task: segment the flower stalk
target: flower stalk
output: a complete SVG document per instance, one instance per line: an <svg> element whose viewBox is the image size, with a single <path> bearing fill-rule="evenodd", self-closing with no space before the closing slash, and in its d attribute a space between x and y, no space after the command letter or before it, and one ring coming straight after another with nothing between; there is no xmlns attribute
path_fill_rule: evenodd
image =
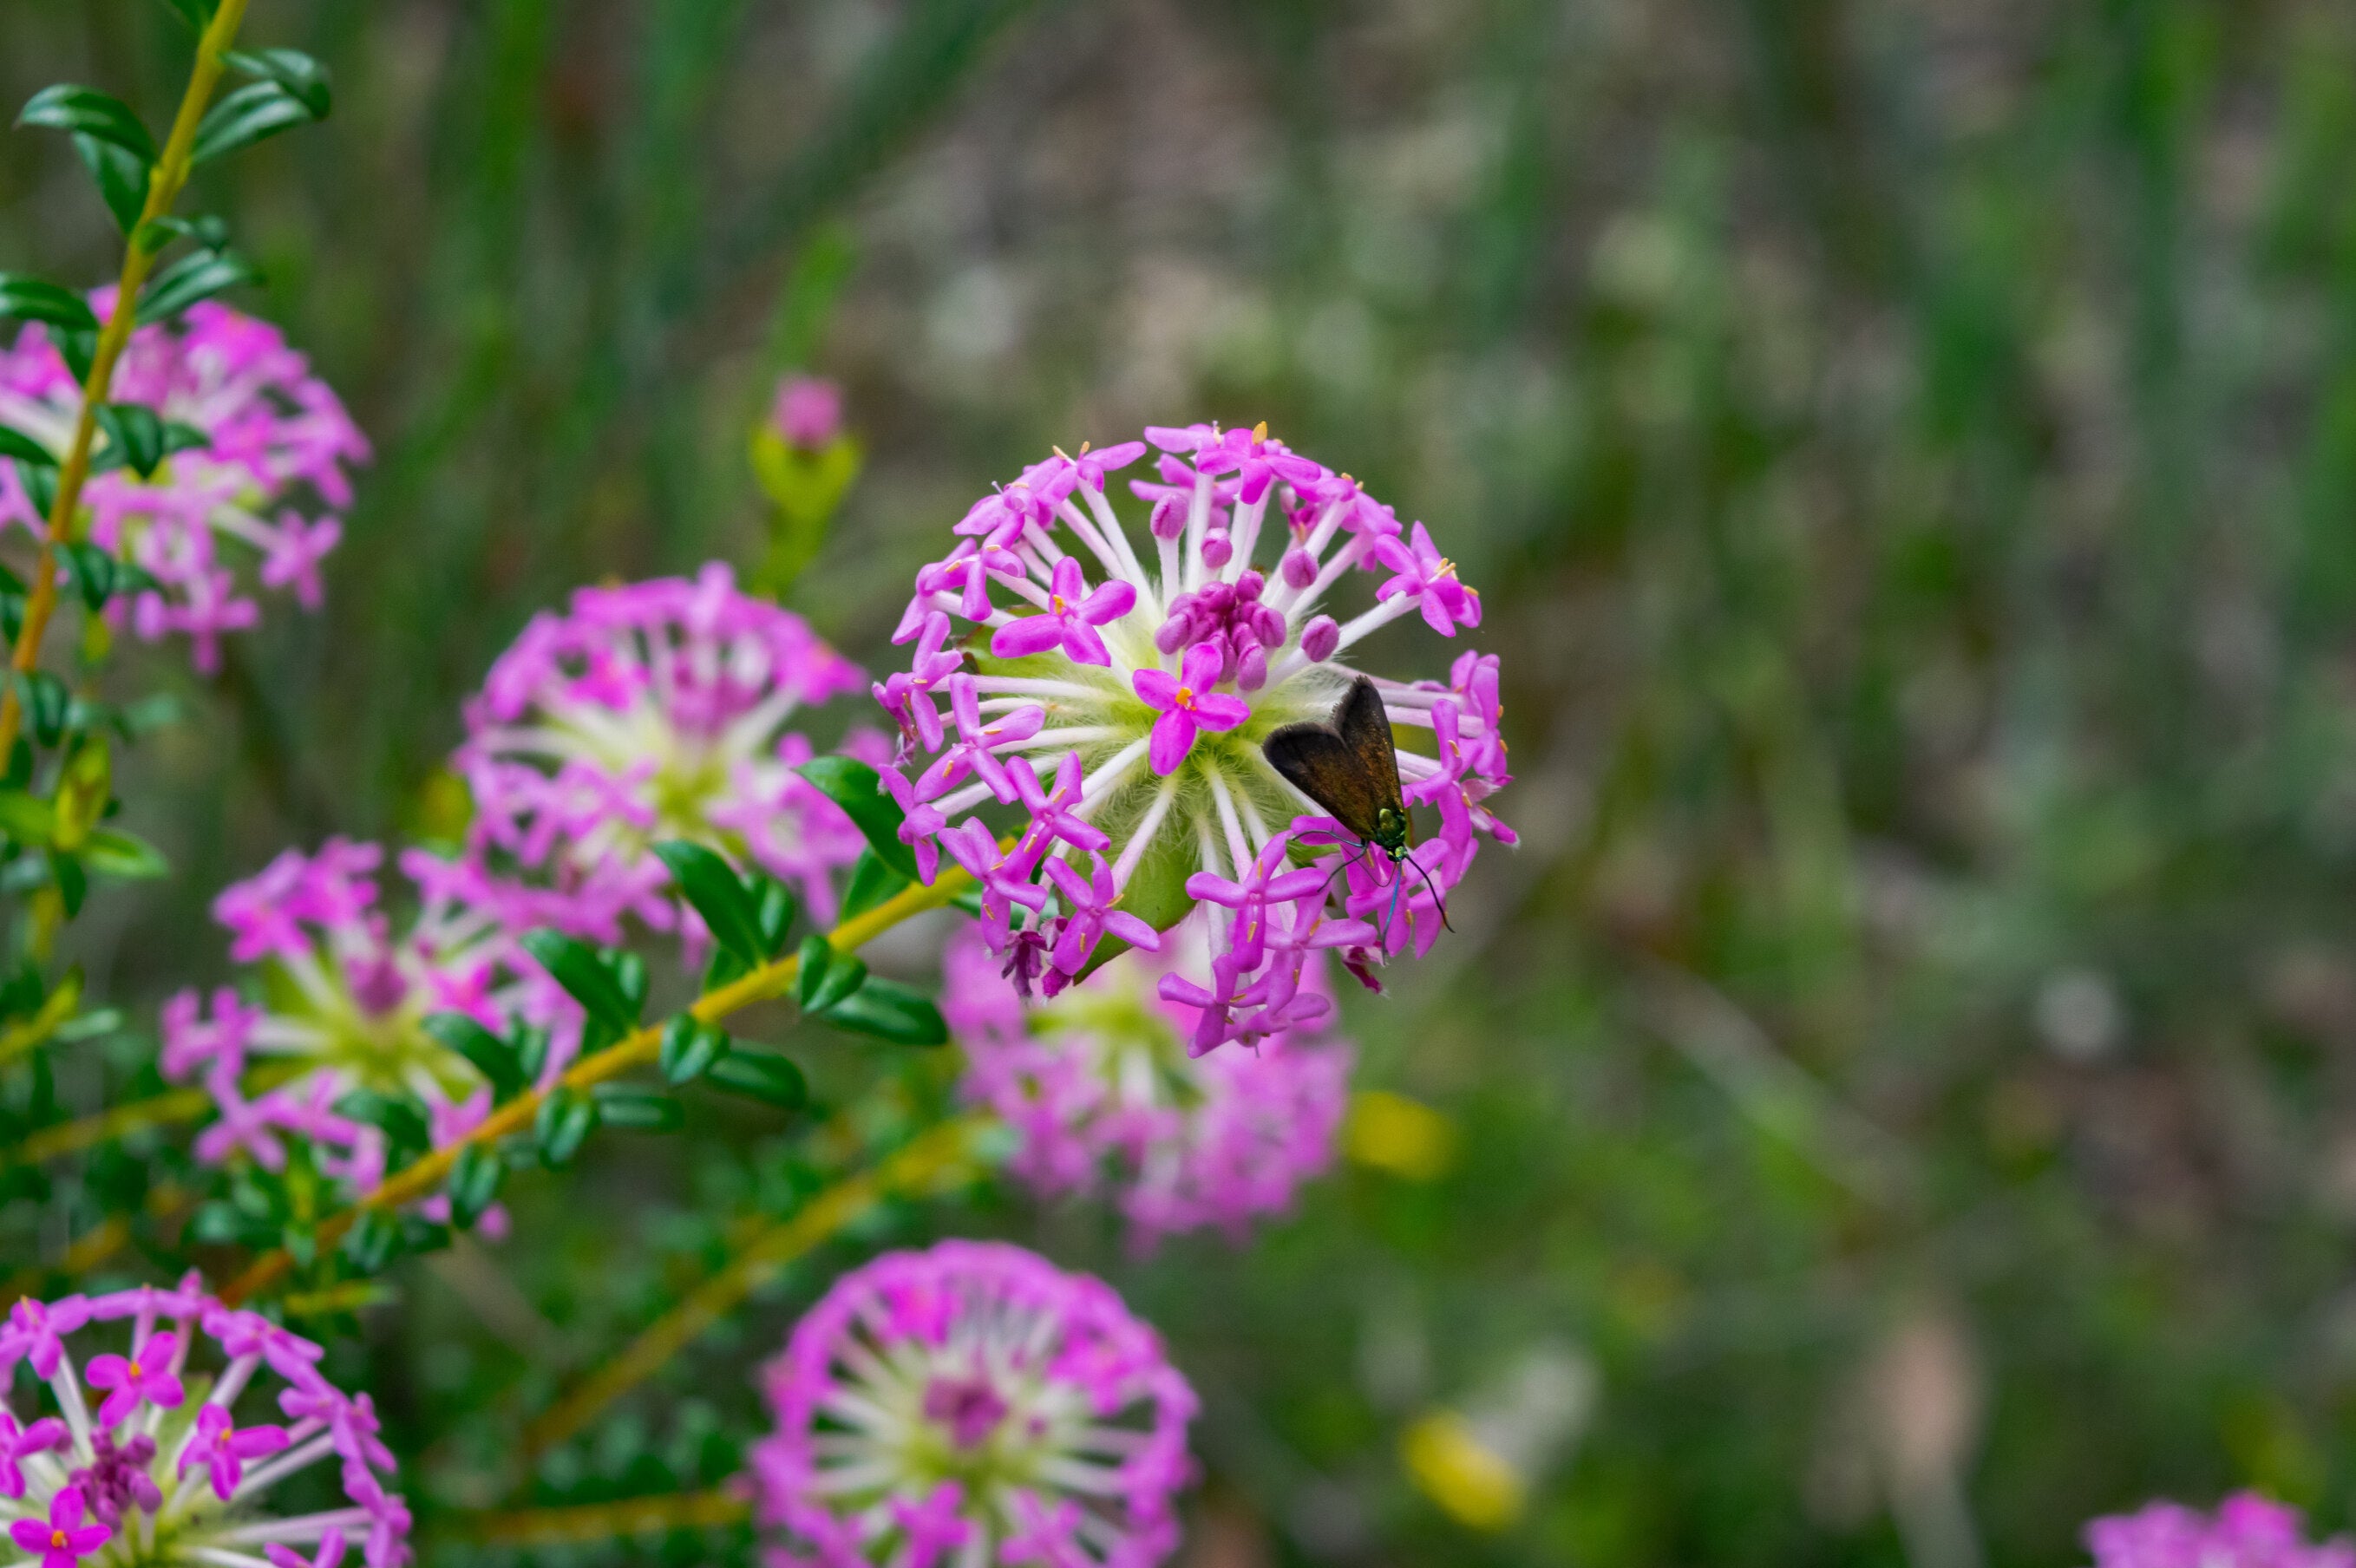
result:
<svg viewBox="0 0 2356 1568"><path fill-rule="evenodd" d="M72 541L81 491L90 473L98 410L104 405L116 366L136 323L136 302L157 253L140 238L149 223L169 212L189 176L196 135L247 7L247 0L223 0L199 38L189 80L161 155L151 172L146 200L128 240L114 297L116 303L98 338L69 447L59 468L57 489L9 667L16 678L37 669L42 640L58 602L59 544ZM24 715L16 678L0 694L0 760L11 753Z"/></svg>
<svg viewBox="0 0 2356 1568"><path fill-rule="evenodd" d="M932 1126L874 1167L844 1178L815 1195L790 1218L762 1230L722 1269L599 1367L593 1376L527 1426L523 1443L526 1464L578 1433L616 1399L651 1375L733 1309L779 1268L818 1247L891 1196L933 1189L956 1181L972 1163L974 1136L986 1124L975 1119L958 1119Z"/></svg>
<svg viewBox="0 0 2356 1568"><path fill-rule="evenodd" d="M545 1546L591 1542L663 1531L711 1528L736 1523L750 1516L750 1501L724 1488L695 1492L657 1495L577 1506L529 1509L483 1516L472 1534L484 1543L514 1546Z"/></svg>
<svg viewBox="0 0 2356 1568"><path fill-rule="evenodd" d="M530 1129L546 1095L558 1087L579 1093L658 1059L667 1019L639 1029L614 1045L580 1059L552 1085L521 1092L463 1136L415 1160L348 1207L325 1218L316 1230L320 1251L331 1249L365 1211L397 1210L433 1194L443 1183L463 1150ZM872 910L840 923L826 937L836 952L850 952L916 914L950 902L968 879L958 873L940 876L930 885L913 886ZM714 1023L749 1006L785 994L798 973L798 957L789 954L701 996L686 1011L699 1022ZM293 1257L281 1247L262 1255L220 1292L223 1301L234 1307L281 1280L293 1266Z"/></svg>

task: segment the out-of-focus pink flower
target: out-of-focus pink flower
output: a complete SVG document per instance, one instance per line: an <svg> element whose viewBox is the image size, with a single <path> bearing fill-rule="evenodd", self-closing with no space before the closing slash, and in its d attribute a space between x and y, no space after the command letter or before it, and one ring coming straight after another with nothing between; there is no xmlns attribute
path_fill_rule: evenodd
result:
<svg viewBox="0 0 2356 1568"><path fill-rule="evenodd" d="M177 325L140 326L132 336L113 375L110 400L152 408L162 420L198 431L207 443L173 453L145 480L123 466L91 476L82 492L91 541L144 568L160 585L110 611L145 639L187 635L197 667L208 674L218 667L220 636L257 624L260 605L239 580L240 557L259 557L258 581L264 589L292 588L303 608L316 609L322 597L317 565L341 537L340 513L351 503L349 469L369 460L369 447L334 394L273 326L212 301L191 306ZM0 356L0 421L63 455L80 411L80 388L43 329L27 326ZM0 464L0 526L18 522L37 535L46 529L10 464ZM112 314L112 289L91 296L101 318Z"/></svg>
<svg viewBox="0 0 2356 1568"><path fill-rule="evenodd" d="M400 860L418 896L418 912L399 933L378 905L380 847L332 838L311 856L288 849L254 877L224 890L214 903L215 917L231 933L230 957L265 969L260 1001L247 1003L233 987L218 988L208 1009L194 988L173 997L162 1009L163 1068L170 1078L199 1081L214 1094L220 1116L197 1138L198 1157L218 1163L241 1151L273 1170L284 1165L283 1135L306 1137L321 1151L323 1170L365 1190L381 1178L386 1151L380 1131L336 1114L334 1103L353 1088L415 1095L426 1104L435 1147L455 1140L488 1113L489 1091L475 1066L423 1028L434 1012L462 1013L503 1036L525 1026L551 1031L543 1073L559 1073L578 1049L580 1009L497 920L495 891L474 867L411 849ZM248 1096L249 1069L273 1068L270 1087Z"/></svg>
<svg viewBox="0 0 2356 1568"><path fill-rule="evenodd" d="M516 930L550 925L597 942L617 943L630 916L657 930L684 930L691 953L706 939L700 922L675 892L651 845L669 838L698 841L742 867L758 867L791 885L815 920L830 923L840 901L835 875L855 861L865 841L841 810L792 771L815 754L807 738L787 728L799 709L863 685L863 677L790 613L739 592L726 565L712 562L694 580L669 579L576 592L567 614L540 614L494 665L480 693L466 705L467 739L453 759L477 805L467 849ZM855 731L843 750L871 763L889 760L882 737Z"/></svg>
<svg viewBox="0 0 2356 1568"><path fill-rule="evenodd" d="M1093 947L1103 911L1223 906L1210 922L1212 961L1196 976L1166 975L1167 997L1194 1010L1196 1051L1295 1029L1319 1001L1301 983L1312 953L1340 946L1361 976L1395 954L1427 951L1482 838L1513 839L1485 803L1507 781L1494 656L1463 655L1447 682L1374 680L1392 726L1431 731L1433 745L1394 749L1405 803L1437 814L1437 831L1401 866L1342 832L1267 763L1260 743L1282 723L1328 720L1359 671L1338 662L1370 633L1410 614L1447 635L1479 622L1479 601L1420 523L1408 529L1348 477L1292 452L1267 431L1149 426L1144 442L1044 460L977 502L953 528L954 547L918 572L894 641L916 643L911 667L873 688L900 731L905 837L931 840L984 883L988 937L1010 976L1051 987ZM1151 509L1141 533L1123 522L1107 493L1107 477L1147 455L1161 454L1130 490ZM1359 573L1372 574L1371 604L1342 622L1323 609L1330 595ZM973 814L1019 803L1031 820L1001 848L1002 829ZM1319 867L1315 891L1286 863L1298 858ZM1095 854L1101 853L1112 899L1099 897ZM950 698L953 725L943 725L937 697Z"/></svg>
<svg viewBox="0 0 2356 1568"><path fill-rule="evenodd" d="M0 1347L0 1442L20 1461L1 1493L12 1499L10 1540L48 1568L68 1568L114 1540L155 1541L164 1524L172 1563L230 1562L264 1551L323 1545L316 1568L333 1568L344 1533L369 1531L367 1568L399 1568L409 1560L406 1518L388 1509L380 1472L391 1473L393 1457L380 1446L354 1457L339 1449L336 1434L355 1403L314 1369L320 1349L251 1314L225 1309L191 1273L173 1290L145 1286L49 1304L18 1303L57 1334L75 1335L94 1325L127 1322L129 1352L90 1355L80 1367L60 1343L44 1378L52 1412L20 1426L6 1375L28 1347L23 1335ZM291 1516L272 1511L269 1492L284 1479L340 1457L327 1484L343 1501ZM181 1426L155 1421L155 1409L178 1407L192 1393L203 1396L192 1420ZM287 1413L292 1424L238 1421L241 1403L258 1412ZM84 1383L114 1392L93 1412L80 1392ZM283 1380L273 1393L263 1378Z"/></svg>
<svg viewBox="0 0 2356 1568"><path fill-rule="evenodd" d="M1257 1048L1190 1057L1187 1047L1199 1023L1195 1009L1165 998L1157 987L1162 974L1208 969L1200 916L1166 938L1162 954L1125 953L1048 1000L1021 998L975 930L954 939L944 959L943 1012L967 1059L959 1093L1001 1118L1021 1138L1011 1170L1043 1196L1108 1194L1128 1218L1137 1242L1215 1224L1239 1237L1252 1221L1286 1211L1299 1186L1330 1168L1345 1102L1353 1051L1345 1040L1323 1032L1331 1009L1322 1006L1312 1021L1263 1040ZM1325 1003L1319 968L1310 968L1310 995Z"/></svg>
<svg viewBox="0 0 2356 1568"><path fill-rule="evenodd" d="M771 411L770 425L789 446L814 452L830 444L841 432L842 421L842 397L839 386L830 379L790 374L779 380Z"/></svg>
<svg viewBox="0 0 2356 1568"><path fill-rule="evenodd" d="M924 1252L892 1253L842 1276L799 1323L764 1380L778 1428L752 1455L760 1522L784 1531L794 1561L835 1568L905 1563L1015 1565L1043 1562L1115 1568L1152 1568L1174 1549L1179 1535L1172 1499L1191 1475L1184 1434L1197 1402L1152 1333L1098 1279L1064 1274L1037 1255L1006 1244L949 1241ZM1041 1559L1036 1551L1044 1521L1060 1526L1063 1555Z"/></svg>
<svg viewBox="0 0 2356 1568"><path fill-rule="evenodd" d="M2097 1518L2084 1528L2084 1541L2097 1568L2356 1568L2356 1545L2341 1536L2311 1545L2304 1538L2300 1511L2246 1491L2226 1498L2213 1516L2171 1502L2153 1502L2134 1514Z"/></svg>

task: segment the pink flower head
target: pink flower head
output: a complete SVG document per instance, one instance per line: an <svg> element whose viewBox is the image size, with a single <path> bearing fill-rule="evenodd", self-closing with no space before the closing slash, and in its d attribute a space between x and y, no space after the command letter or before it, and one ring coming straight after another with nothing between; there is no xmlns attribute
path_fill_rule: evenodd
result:
<svg viewBox="0 0 2356 1568"><path fill-rule="evenodd" d="M113 1531L104 1524L84 1524L85 1502L80 1488L66 1486L50 1498L46 1520L18 1519L10 1523L10 1539L21 1551L39 1555L40 1568L71 1568L81 1558L96 1551L110 1539Z"/></svg>
<svg viewBox="0 0 2356 1568"><path fill-rule="evenodd" d="M2356 1545L2341 1536L2314 1545L2305 1541L2299 1511L2247 1491L2226 1498L2212 1517L2172 1502L2154 1502L2134 1514L2100 1518L2087 1524L2083 1536L2096 1568L2356 1568Z"/></svg>
<svg viewBox="0 0 2356 1568"><path fill-rule="evenodd" d="M830 923L838 905L835 875L855 860L865 841L844 814L792 771L814 756L807 739L786 728L798 709L863 684L863 677L790 613L738 591L727 566L714 561L694 578L578 590L565 615L540 614L494 665L480 693L466 705L467 739L452 760L476 802L467 849L514 927L552 926L597 942L620 942L627 916L660 931L682 930L691 955L707 937L650 846L667 839L690 839L791 884L815 920ZM873 763L886 760L884 744L871 733L856 734L845 749Z"/></svg>
<svg viewBox="0 0 2356 1568"><path fill-rule="evenodd" d="M842 1276L802 1319L764 1379L778 1427L751 1456L761 1524L781 1528L798 1560L830 1568L893 1563L1015 1565L1032 1560L1038 1519L1062 1520L1076 1565L1151 1568L1177 1545L1173 1498L1192 1473L1183 1441L1197 1402L1151 1333L1099 1280L1064 1274L1035 1254L1007 1244L948 1241L926 1251L890 1253Z"/></svg>
<svg viewBox="0 0 2356 1568"><path fill-rule="evenodd" d="M88 1328L128 1322L128 1349L87 1356L60 1343L47 1379L52 1413L25 1421L0 1398L0 1494L11 1499L10 1541L49 1568L87 1557L112 1540L155 1543L164 1527L171 1562L223 1562L253 1555L259 1541L307 1547L369 1522L371 1568L391 1568L406 1555L407 1519L367 1464L344 1466L340 1499L314 1513L273 1511L270 1494L279 1482L337 1455L342 1429L373 1431L373 1416L323 1379L312 1365L318 1349L249 1313L226 1309L192 1273L175 1288L142 1286L67 1303L24 1303L67 1339ZM293 1426L241 1423L240 1410L267 1411L274 1403L294 1416ZM300 1562L304 1568L334 1568L340 1547ZM379 1446L368 1459L389 1472L393 1459ZM187 1416L162 1415L195 1400L202 1400ZM301 1483L305 1498L320 1492L319 1477ZM93 1410L83 1387L108 1392Z"/></svg>
<svg viewBox="0 0 2356 1568"><path fill-rule="evenodd" d="M842 421L842 399L839 385L828 379L790 374L779 380L770 417L771 426L790 446L811 452L826 447L840 433Z"/></svg>
<svg viewBox="0 0 2356 1568"><path fill-rule="evenodd" d="M911 666L873 688L902 734L904 838L927 842L984 880L985 928L992 951L1019 983L1055 987L1115 912L1171 925L1225 889L1255 889L1206 923L1213 954L1198 974L1171 976L1173 1001L1194 1008L1204 1050L1296 1029L1323 995L1301 982L1310 954L1341 945L1363 973L1391 955L1424 952L1483 837L1512 841L1489 798L1506 783L1494 657L1467 655L1447 683L1373 678L1391 726L1430 734L1395 749L1402 795L1433 848L1405 867L1351 836L1307 831L1328 818L1266 761L1261 743L1283 723L1329 720L1359 671L1342 662L1374 630L1413 614L1446 635L1479 623L1478 601L1421 524L1409 529L1352 480L1291 451L1267 430L1150 426L1140 443L1040 462L969 507L946 556L921 569L894 640L917 643ZM1151 515L1123 522L1104 477L1145 455L1147 443L1161 454L1128 488ZM1326 602L1342 594L1360 605L1337 620ZM1022 811L1010 852L1001 806ZM1260 875L1272 845L1292 864ZM1336 873L1355 861L1379 861L1351 879Z"/></svg>
<svg viewBox="0 0 2356 1568"><path fill-rule="evenodd" d="M187 635L199 670L217 667L219 636L256 624L261 611L230 563L235 557L260 560L256 576L263 589L293 588L305 609L321 601L317 565L341 537L340 513L351 501L348 469L369 460L369 447L333 393L272 325L214 302L192 306L177 323L136 328L115 370L110 400L151 408L164 421L193 428L206 442L171 454L145 480L122 465L91 477L82 493L91 542L144 568L158 583L128 605L128 624L143 638ZM0 356L0 421L64 455L80 409L80 386L43 329L27 325ZM0 465L0 526L16 521L38 535L46 528L10 465ZM112 313L112 290L101 290L91 300L102 319ZM120 623L126 612L120 600L111 613Z"/></svg>
<svg viewBox="0 0 2356 1568"><path fill-rule="evenodd" d="M1166 938L1161 955L1124 954L1051 1000L1025 1001L1001 974L978 932L955 939L945 958L943 1011L967 1061L959 1094L1003 1119L1020 1139L1011 1169L1042 1196L1108 1194L1128 1218L1133 1241L1145 1247L1160 1236L1216 1224L1239 1238L1253 1221L1286 1211L1298 1187L1331 1167L1346 1095L1352 1048L1322 1031L1331 1008L1297 1031L1279 1030L1251 1049L1191 1056L1198 1010L1166 997L1156 985L1162 976L1205 969L1209 945L1199 916ZM1319 968L1307 969L1312 995L1324 999Z"/></svg>
<svg viewBox="0 0 2356 1568"><path fill-rule="evenodd" d="M438 1147L474 1124L453 1120L461 1107L487 1104L487 1088L475 1066L424 1029L424 1020L436 1012L464 1013L497 1034L533 1026L552 1033L544 1072L560 1072L574 1053L581 1034L578 1006L526 955L497 916L497 892L477 869L412 849L402 856L399 869L416 891L417 913L398 932L378 905L380 848L333 838L311 855L288 849L253 878L226 889L214 902L215 917L230 932L232 959L268 966L256 988L268 1001L246 1003L232 987L216 990L208 1014L193 989L174 997L162 1010L163 1071L177 1080L198 1079L213 1095L220 1115L196 1142L198 1158L219 1164L241 1151L270 1169L284 1168L285 1135L305 1137L319 1149L325 1171L365 1189L380 1179L385 1153L380 1131L335 1114L334 1103L354 1088L420 1095L425 1102ZM247 1072L265 1061L276 1073L273 1088L249 1096Z"/></svg>

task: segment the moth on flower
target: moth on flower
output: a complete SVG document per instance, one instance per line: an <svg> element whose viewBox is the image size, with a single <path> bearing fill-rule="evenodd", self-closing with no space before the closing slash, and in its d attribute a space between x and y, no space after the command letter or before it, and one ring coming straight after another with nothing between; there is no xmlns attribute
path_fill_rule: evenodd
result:
<svg viewBox="0 0 2356 1568"><path fill-rule="evenodd" d="M921 570L894 640L915 645L911 665L873 688L903 735L898 764L886 778L925 874L946 853L979 879L991 946L1019 985L1053 994L1087 970L1107 934L1150 951L1192 911L1206 910L1212 957L1203 976L1164 976L1162 995L1196 1010L1192 1051L1317 1024L1331 1004L1301 981L1312 954L1336 948L1361 979L1398 952L1427 952L1444 926L1444 902L1486 837L1514 842L1485 803L1507 781L1494 656L1464 652L1443 681L1393 679L1343 661L1373 631L1411 615L1445 638L1480 624L1480 601L1419 522L1408 528L1349 477L1292 452L1267 431L1148 427L1144 440L1042 461L969 509L949 554ZM1362 677L1398 786L1398 821L1375 836L1324 811L1262 748L1288 726L1328 724ZM1124 522L1107 492L1108 478L1143 458L1158 448L1153 476L1129 485L1150 511L1141 528ZM1326 606L1359 575L1375 580L1368 604L1342 621ZM1418 806L1436 816L1436 831L1410 846L1405 817Z"/></svg>

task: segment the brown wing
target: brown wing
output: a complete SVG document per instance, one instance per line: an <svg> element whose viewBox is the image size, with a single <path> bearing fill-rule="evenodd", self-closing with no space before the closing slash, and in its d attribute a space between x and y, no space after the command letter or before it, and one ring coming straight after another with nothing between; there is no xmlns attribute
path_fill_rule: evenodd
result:
<svg viewBox="0 0 2356 1568"><path fill-rule="evenodd" d="M1367 817L1372 822L1376 809L1387 805L1405 816L1403 795L1391 729L1377 690L1368 677L1358 676L1336 709L1333 727L1350 753L1372 796Z"/></svg>
<svg viewBox="0 0 2356 1568"><path fill-rule="evenodd" d="M1297 722L1280 727L1262 741L1263 753L1277 772L1363 840L1372 837L1379 804L1355 755L1334 729L1316 722Z"/></svg>

